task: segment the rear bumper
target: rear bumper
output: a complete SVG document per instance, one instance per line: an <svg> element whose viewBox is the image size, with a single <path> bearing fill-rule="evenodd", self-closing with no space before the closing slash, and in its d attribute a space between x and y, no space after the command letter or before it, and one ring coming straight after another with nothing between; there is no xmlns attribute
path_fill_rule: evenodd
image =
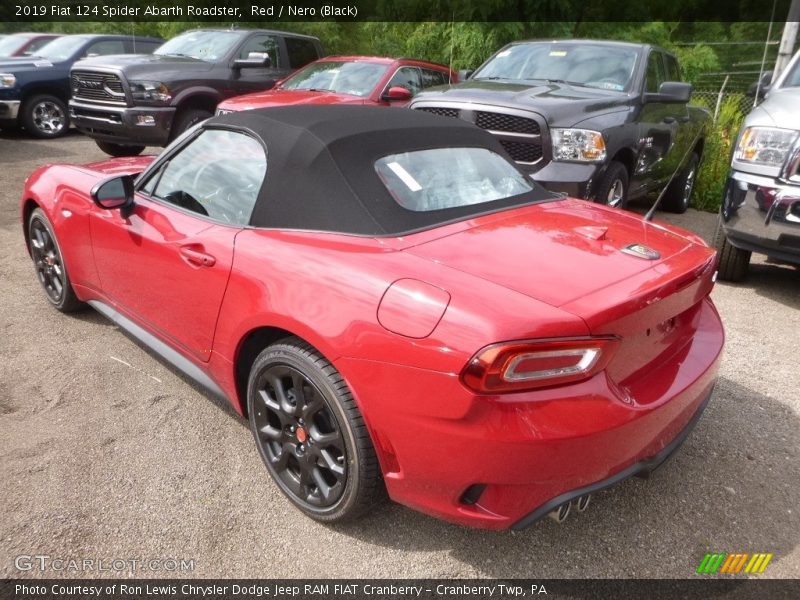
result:
<svg viewBox="0 0 800 600"><path fill-rule="evenodd" d="M586 495L593 494L613 486L633 476L647 477L666 461L682 444L687 438L702 415L713 393L713 386L685 428L663 449L655 455L637 462L608 478L590 485L567 492L543 504L511 527L515 530L521 530L528 527L561 505Z"/></svg>
<svg viewBox="0 0 800 600"><path fill-rule="evenodd" d="M727 183L721 213L725 234L731 244L739 249L765 254L777 259L800 264L800 184L783 182L777 179L735 171L731 171Z"/></svg>
<svg viewBox="0 0 800 600"><path fill-rule="evenodd" d="M172 107L121 107L87 103L70 100L69 107L71 121L81 132L97 140L126 145L150 145L165 146L170 138L170 132L176 109Z"/></svg>
<svg viewBox="0 0 800 600"><path fill-rule="evenodd" d="M604 373L574 385L495 397L473 396L454 375L347 358L336 361L363 409L380 459L389 495L396 501L457 524L492 529L522 528L568 499L589 490L606 488L636 473L654 469L685 439L712 392L725 339L721 322L711 301L705 298L698 309L695 335L672 357L624 387L617 385ZM472 486L481 486L478 497L463 497Z"/></svg>

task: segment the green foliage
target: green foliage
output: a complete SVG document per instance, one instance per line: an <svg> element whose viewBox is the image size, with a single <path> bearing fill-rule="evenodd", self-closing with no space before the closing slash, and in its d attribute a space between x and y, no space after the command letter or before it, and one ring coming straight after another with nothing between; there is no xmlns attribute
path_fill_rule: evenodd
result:
<svg viewBox="0 0 800 600"><path fill-rule="evenodd" d="M729 170L733 147L745 115L740 108L743 104L743 97L737 94L728 96L721 104L716 122L710 126L705 141L702 166L699 171L694 193L693 203L696 208L711 212L718 212L723 196L725 183ZM705 104L713 113L714 105L710 102L701 100L696 104Z"/></svg>
<svg viewBox="0 0 800 600"><path fill-rule="evenodd" d="M681 66L683 77L690 82L696 82L702 73L720 71L721 67L719 59L716 53L710 46L699 44L691 47L683 47L677 46L672 49L676 55Z"/></svg>

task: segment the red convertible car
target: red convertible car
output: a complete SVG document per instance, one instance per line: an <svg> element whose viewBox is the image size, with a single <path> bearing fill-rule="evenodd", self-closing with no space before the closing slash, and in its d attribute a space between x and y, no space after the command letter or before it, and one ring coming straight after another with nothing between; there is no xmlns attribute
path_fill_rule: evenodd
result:
<svg viewBox="0 0 800 600"><path fill-rule="evenodd" d="M359 104L385 106L405 106L419 92L425 89L457 81L457 75L447 67L435 63L405 58L400 59L358 56L329 56L311 63L267 91L243 95L226 100L218 105L217 114L260 108L301 104Z"/></svg>
<svg viewBox="0 0 800 600"><path fill-rule="evenodd" d="M318 521L336 521L358 516L386 492L396 501L456 523L487 528L523 528L549 512L565 518L573 501L585 509L590 494L632 475L648 473L666 459L686 437L711 396L724 339L721 321L710 298L716 267L715 253L694 235L600 205L550 194L518 170L495 138L471 124L416 111L389 111L374 107L312 106L245 111L210 119L180 137L158 157L122 158L81 166L53 165L36 170L26 183L21 208L25 239L46 297L58 310L71 311L90 305L248 417L257 447L273 480L295 505Z"/></svg>

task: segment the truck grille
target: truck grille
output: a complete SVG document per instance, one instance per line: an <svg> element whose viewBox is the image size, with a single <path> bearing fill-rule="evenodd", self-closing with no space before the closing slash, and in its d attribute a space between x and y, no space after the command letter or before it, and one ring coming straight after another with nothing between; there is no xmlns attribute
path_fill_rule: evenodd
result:
<svg viewBox="0 0 800 600"><path fill-rule="evenodd" d="M73 98L111 104L126 105L124 88L120 79L117 75L105 73L96 73L81 71L71 73L71 86Z"/></svg>
<svg viewBox="0 0 800 600"><path fill-rule="evenodd" d="M540 134L539 124L535 120L523 117L507 114L482 111L475 112L475 124L480 128L489 130L507 132L526 134Z"/></svg>
<svg viewBox="0 0 800 600"><path fill-rule="evenodd" d="M450 108L440 107L424 107L420 109L420 110L441 116L457 118L459 117L459 110Z"/></svg>
<svg viewBox="0 0 800 600"><path fill-rule="evenodd" d="M498 140L512 159L521 164L531 165L539 163L543 159L542 132L543 125L537 119L516 114L513 112L524 112L514 109L504 113L502 108L497 111L491 110L477 110L470 104L464 103L455 107L420 104L412 108L437 115L462 119L473 123L477 126L492 133Z"/></svg>
<svg viewBox="0 0 800 600"><path fill-rule="evenodd" d="M540 143L535 143L500 139L501 144L512 159L517 162L530 163L536 163L542 156L542 148Z"/></svg>

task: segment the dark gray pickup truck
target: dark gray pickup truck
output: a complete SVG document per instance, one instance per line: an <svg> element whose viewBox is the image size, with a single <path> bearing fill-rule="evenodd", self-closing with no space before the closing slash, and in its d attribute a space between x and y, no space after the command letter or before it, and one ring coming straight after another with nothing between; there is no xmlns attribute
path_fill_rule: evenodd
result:
<svg viewBox="0 0 800 600"><path fill-rule="evenodd" d="M233 96L268 89L295 70L323 55L321 43L317 38L288 32L252 29L205 29L185 32L165 43L150 56L119 56L84 60L71 70L72 98L69 103L70 116L77 129L94 139L102 150L114 156L136 155L147 145L165 145L191 126L213 115L218 102Z"/></svg>
<svg viewBox="0 0 800 600"><path fill-rule="evenodd" d="M688 104L691 93L691 84L681 82L677 59L664 49L646 44L581 40L516 42L502 48L464 82L420 93L411 104L411 108L471 121L495 135L512 158L537 181L549 189L623 208L629 200L670 185L660 206L670 211L683 212L688 208L703 150L708 111Z"/></svg>

